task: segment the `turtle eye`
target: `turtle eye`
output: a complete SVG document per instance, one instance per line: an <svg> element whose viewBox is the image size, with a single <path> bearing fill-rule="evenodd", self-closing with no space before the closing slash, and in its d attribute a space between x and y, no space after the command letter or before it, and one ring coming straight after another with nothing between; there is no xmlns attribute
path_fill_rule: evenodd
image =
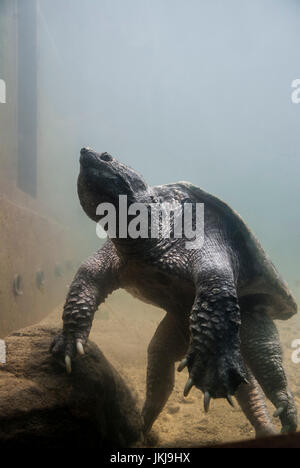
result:
<svg viewBox="0 0 300 468"><path fill-rule="evenodd" d="M111 159L113 159L111 155L107 153L103 153L102 155L101 153L100 159L103 161L109 162L113 160Z"/></svg>

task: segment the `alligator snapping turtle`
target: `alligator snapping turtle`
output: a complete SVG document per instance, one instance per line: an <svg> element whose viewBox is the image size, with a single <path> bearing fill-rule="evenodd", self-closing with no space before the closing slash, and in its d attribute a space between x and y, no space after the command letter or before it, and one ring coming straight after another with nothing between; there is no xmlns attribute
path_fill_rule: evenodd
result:
<svg viewBox="0 0 300 468"><path fill-rule="evenodd" d="M296 313L297 306L286 284L279 275L257 240L237 213L221 200L186 182L151 187L134 170L119 162L107 153L100 154L88 148L82 148L80 159L81 168L78 180L78 194L83 209L92 220L97 221L102 217L95 212L100 203L109 202L119 211L119 195L127 195L127 207L134 202L147 205L156 203L162 207L171 202L175 212L182 209L185 203L203 203L205 208L204 242L186 249L185 237L163 236L164 225L157 237L126 237L116 234L115 238L109 238L101 249L81 265L70 287L63 312L63 330L54 340L50 348L54 356L65 358L67 372L71 372L71 360L78 354L83 354L92 324L94 313L109 293L121 287L143 300L164 309L166 314L157 329L148 348L147 389L143 412L145 433L149 430L168 399L174 385L174 363L183 359L177 370L187 367L189 376L184 392L186 397L193 384L204 393L204 410L208 410L210 399L224 397L232 404L232 394L236 397L242 409L258 435L274 433L274 430L261 389L276 408L274 415L280 417L283 432L296 430L297 414L292 395L288 388L282 361L282 354L278 334L273 319L287 319Z"/></svg>

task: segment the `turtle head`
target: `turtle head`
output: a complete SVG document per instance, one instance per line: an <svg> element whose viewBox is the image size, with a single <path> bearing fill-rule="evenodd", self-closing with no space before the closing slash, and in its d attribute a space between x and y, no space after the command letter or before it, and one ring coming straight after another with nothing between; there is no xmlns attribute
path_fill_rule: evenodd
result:
<svg viewBox="0 0 300 468"><path fill-rule="evenodd" d="M138 200L141 194L147 192L148 186L139 174L129 167L121 163L106 152L100 154L89 148L82 148L80 155L80 171L78 179L78 193L81 205L88 216L94 221L98 221L99 217L96 212L98 206L102 203L111 203L117 210L119 205L119 195L127 195L127 203L132 203Z"/></svg>

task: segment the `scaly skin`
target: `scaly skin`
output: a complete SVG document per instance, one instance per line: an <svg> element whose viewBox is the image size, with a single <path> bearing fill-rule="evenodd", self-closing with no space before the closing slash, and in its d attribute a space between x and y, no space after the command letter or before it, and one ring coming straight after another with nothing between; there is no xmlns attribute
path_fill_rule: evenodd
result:
<svg viewBox="0 0 300 468"><path fill-rule="evenodd" d="M291 432L296 430L297 426L297 412L293 397L288 387L287 379L283 368L282 355L278 332L274 323L264 312L254 312L250 309L246 308L244 315L244 319L243 326L241 330L242 346L242 350L244 357L255 377L260 384L266 396L274 405L276 409L274 415L280 418L282 425L282 432Z"/></svg>
<svg viewBox="0 0 300 468"><path fill-rule="evenodd" d="M230 286L224 286L224 282L215 282L203 285L199 290L190 315L190 322L191 344L187 356L187 365L190 377L198 388L215 398L234 394L239 384L246 380L246 375L240 350L239 329L241 321L237 297L234 288L230 292Z"/></svg>
<svg viewBox="0 0 300 468"><path fill-rule="evenodd" d="M118 271L119 261L113 250L106 246L84 262L79 269L70 287L64 307L63 316L63 329L61 333L56 336L51 346L51 351L54 356L66 358L67 371L71 373L71 359L75 357L76 353L76 348L80 355L84 353L83 345L87 342L95 312L100 304L104 302L108 294L109 294L118 287L118 279L116 273Z"/></svg>
<svg viewBox="0 0 300 468"><path fill-rule="evenodd" d="M64 307L62 332L56 337L50 348L54 356L65 359L67 372L71 372L72 359L78 354L82 354L89 335L94 314L98 307L112 291L118 288L124 288L138 297L166 310L167 314L159 326L148 348L147 393L143 411L145 433L149 430L166 402L173 388L175 362L184 358L178 369L188 368L189 376L184 392L186 396L194 384L204 393L204 409L208 410L210 399L224 397L232 404L231 396L235 394L245 414L255 429L257 435L270 434L274 432L259 385L277 408L285 432L296 430L296 409L288 387L283 367L279 338L272 320L267 315L271 307L278 316L280 307L288 316L295 313L295 305L289 292L262 259L262 252L254 246L252 237L246 240L240 234L245 228L240 221L235 222L235 214L225 214L211 203L211 196L204 195L208 201L205 210L205 244L191 250L185 249L185 239L139 239L121 238L109 239L101 249L81 266L72 283ZM90 218L97 222L96 208L99 203L109 201L118 209L118 198L120 194L128 196L128 200L146 203L175 201L179 205L194 195L188 185L178 184L171 186L149 187L138 174L120 163L106 153L100 154L84 148L81 155L81 170L78 182L78 191L81 204ZM253 258L257 254L257 263Z"/></svg>
<svg viewBox="0 0 300 468"><path fill-rule="evenodd" d="M256 437L262 437L274 434L276 433L266 406L262 391L249 368L247 368L247 377L248 383L240 385L236 393L236 397L243 411L255 430Z"/></svg>

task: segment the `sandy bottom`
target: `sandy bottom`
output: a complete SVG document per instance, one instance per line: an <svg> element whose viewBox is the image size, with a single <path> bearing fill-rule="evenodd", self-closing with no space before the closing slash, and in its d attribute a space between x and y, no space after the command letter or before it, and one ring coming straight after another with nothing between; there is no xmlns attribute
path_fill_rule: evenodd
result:
<svg viewBox="0 0 300 468"><path fill-rule="evenodd" d="M143 303L133 298L124 291L120 290L111 295L96 314L90 337L101 349L113 365L120 373L137 397L140 407L142 407L145 393L147 348L148 344L164 314L161 310ZM183 398L183 389L187 379L187 371L177 373L175 387L169 400L153 427L151 438L157 447L184 447L199 446L237 440L254 438L254 431L237 404L232 409L225 400L212 400L208 414L204 413L202 393L194 387L187 398ZM296 317L286 322L278 322L284 355L285 368L298 409L300 409L300 364L293 363L291 357L294 350L291 346L292 341L300 338L300 319ZM42 322L60 325L62 308L60 307ZM280 424L275 420L276 426L280 432ZM271 415L275 409L269 404Z"/></svg>

